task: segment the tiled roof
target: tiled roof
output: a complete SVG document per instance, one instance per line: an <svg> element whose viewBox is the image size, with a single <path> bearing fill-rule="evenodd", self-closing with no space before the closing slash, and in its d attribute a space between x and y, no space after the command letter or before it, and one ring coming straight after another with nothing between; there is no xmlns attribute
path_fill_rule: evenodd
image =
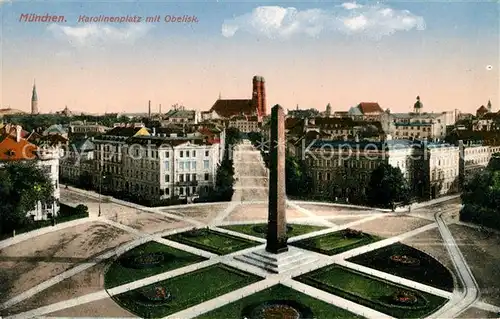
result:
<svg viewBox="0 0 500 319"><path fill-rule="evenodd" d="M19 142L16 141L16 137L10 134L3 133L0 137L0 161L9 161L30 160L36 157L37 146L29 142L25 139L21 138Z"/></svg>
<svg viewBox="0 0 500 319"><path fill-rule="evenodd" d="M362 113L361 109L357 106L353 107L351 107L348 112L345 112L350 115L354 115L359 116L364 114Z"/></svg>
<svg viewBox="0 0 500 319"><path fill-rule="evenodd" d="M488 113L484 114L484 116L480 119L493 120L500 120L500 113L490 113L492 112Z"/></svg>
<svg viewBox="0 0 500 319"><path fill-rule="evenodd" d="M104 135L111 136L119 136L130 137L135 135L138 131L142 129L142 127L115 127L104 134Z"/></svg>
<svg viewBox="0 0 500 319"><path fill-rule="evenodd" d="M481 105L477 110L476 112L481 113L487 113L488 111L488 109L483 105Z"/></svg>
<svg viewBox="0 0 500 319"><path fill-rule="evenodd" d="M303 119L299 118L287 117L285 120L285 129L289 130L292 129L297 126L303 124Z"/></svg>
<svg viewBox="0 0 500 319"><path fill-rule="evenodd" d="M193 110L180 110L170 109L165 115L165 117L170 118L194 118L196 114L197 113Z"/></svg>
<svg viewBox="0 0 500 319"><path fill-rule="evenodd" d="M257 110L253 103L251 99L238 99L226 100L218 99L209 111L214 111L218 114L223 117L229 118L233 116L242 114L249 115L253 115L257 113Z"/></svg>
<svg viewBox="0 0 500 319"><path fill-rule="evenodd" d="M361 102L358 106L359 110L364 114L377 112L381 113L384 112L382 108L380 107L378 103L374 102Z"/></svg>
<svg viewBox="0 0 500 319"><path fill-rule="evenodd" d="M423 112L425 113L391 113L391 116L395 118L405 118L424 119L434 119L442 115L440 114L442 113L429 113Z"/></svg>

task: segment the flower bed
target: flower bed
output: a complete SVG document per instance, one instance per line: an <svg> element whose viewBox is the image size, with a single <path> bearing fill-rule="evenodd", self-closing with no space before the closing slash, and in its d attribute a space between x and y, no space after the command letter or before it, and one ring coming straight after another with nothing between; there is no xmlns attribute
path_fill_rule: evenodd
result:
<svg viewBox="0 0 500 319"><path fill-rule="evenodd" d="M160 252L154 252L150 253L144 253L136 255L131 256L122 260L122 265L128 268L140 269L151 268L159 266L163 263L168 256L167 254Z"/></svg>
<svg viewBox="0 0 500 319"><path fill-rule="evenodd" d="M392 296L392 300L395 304L406 305L413 305L417 303L418 299L416 295L408 291L399 291Z"/></svg>
<svg viewBox="0 0 500 319"><path fill-rule="evenodd" d="M244 309L242 314L243 318L254 319L292 319L315 318L311 310L311 309L300 303L292 300L273 300L249 306Z"/></svg>
<svg viewBox="0 0 500 319"><path fill-rule="evenodd" d="M360 231L355 230L347 228L348 229L346 229L342 231L342 236L346 238L360 238L364 237L364 233Z"/></svg>
<svg viewBox="0 0 500 319"><path fill-rule="evenodd" d="M405 255L392 255L390 258L391 261L397 264L403 265L406 266L419 266L420 264L420 259Z"/></svg>
<svg viewBox="0 0 500 319"><path fill-rule="evenodd" d="M148 287L141 289L139 293L141 298L140 302L149 306L153 306L162 305L171 299L171 294L165 287L161 286L154 286L152 287Z"/></svg>

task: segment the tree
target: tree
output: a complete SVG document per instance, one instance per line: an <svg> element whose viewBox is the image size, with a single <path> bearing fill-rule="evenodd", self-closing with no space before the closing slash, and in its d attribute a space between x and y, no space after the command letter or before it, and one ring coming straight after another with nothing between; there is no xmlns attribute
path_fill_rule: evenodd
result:
<svg viewBox="0 0 500 319"><path fill-rule="evenodd" d="M306 172L306 168L304 162L288 155L285 162L286 178L286 192L288 195L297 196L309 193L312 186L312 180Z"/></svg>
<svg viewBox="0 0 500 319"><path fill-rule="evenodd" d="M393 207L394 204L400 202L407 204L410 200L410 188L400 169L385 163L382 164L372 172L368 186L367 196L370 204L379 207Z"/></svg>
<svg viewBox="0 0 500 319"><path fill-rule="evenodd" d="M88 215L88 207L86 205L80 204L75 207L75 214L78 215Z"/></svg>
<svg viewBox="0 0 500 319"><path fill-rule="evenodd" d="M52 203L54 199L52 195L54 189L50 176L33 162L15 162L5 164L0 170L0 233L4 233L9 232L27 222L26 214L31 210L33 210L35 206L39 201L43 203Z"/></svg>
<svg viewBox="0 0 500 319"><path fill-rule="evenodd" d="M225 139L226 147L231 147L237 144L241 141L241 135L239 129L233 127L229 127L226 131L226 135Z"/></svg>
<svg viewBox="0 0 500 319"><path fill-rule="evenodd" d="M465 183L461 197L464 206L460 213L460 219L463 221L476 223L490 227L500 229L500 167L497 157L493 157L490 162L487 169L475 175L472 179Z"/></svg>
<svg viewBox="0 0 500 319"><path fill-rule="evenodd" d="M234 192L233 186L235 181L234 178L234 169L231 160L225 158L221 163L217 170L215 188L215 197L220 200L225 201L230 201Z"/></svg>

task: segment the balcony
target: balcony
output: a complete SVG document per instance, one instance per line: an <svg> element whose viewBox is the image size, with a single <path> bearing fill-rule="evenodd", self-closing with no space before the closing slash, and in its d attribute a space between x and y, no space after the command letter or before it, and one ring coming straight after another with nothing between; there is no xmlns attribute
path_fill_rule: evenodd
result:
<svg viewBox="0 0 500 319"><path fill-rule="evenodd" d="M198 186L198 181L179 181L181 182L176 182L175 185L178 186Z"/></svg>

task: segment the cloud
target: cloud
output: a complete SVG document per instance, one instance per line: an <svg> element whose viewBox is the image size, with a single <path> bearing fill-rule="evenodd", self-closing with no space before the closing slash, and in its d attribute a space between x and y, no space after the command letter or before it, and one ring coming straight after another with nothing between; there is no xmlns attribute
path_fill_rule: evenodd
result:
<svg viewBox="0 0 500 319"><path fill-rule="evenodd" d="M232 37L239 32L246 32L270 38L289 38L295 35L304 35L314 37L327 32L340 32L346 34L361 34L376 38L393 34L398 31L421 30L425 30L425 23L424 18L413 14L407 10L396 10L382 4L364 5L351 2L338 5L329 10L319 9L298 10L294 7L266 6L257 7L252 12L224 21L221 34L225 37Z"/></svg>
<svg viewBox="0 0 500 319"><path fill-rule="evenodd" d="M110 25L102 24L86 24L82 26L78 26L74 27L56 24L52 24L48 26L48 30L53 33L55 37L69 41L69 43L76 47L85 47L101 45L113 43L127 43L132 44L139 38L147 34L147 33L151 28L151 24L147 24L133 23L135 24L130 24L125 27L119 28Z"/></svg>

